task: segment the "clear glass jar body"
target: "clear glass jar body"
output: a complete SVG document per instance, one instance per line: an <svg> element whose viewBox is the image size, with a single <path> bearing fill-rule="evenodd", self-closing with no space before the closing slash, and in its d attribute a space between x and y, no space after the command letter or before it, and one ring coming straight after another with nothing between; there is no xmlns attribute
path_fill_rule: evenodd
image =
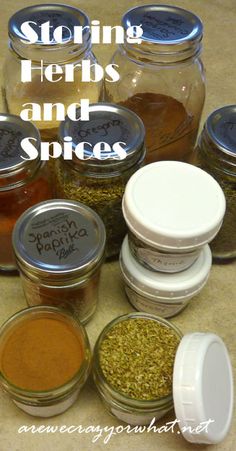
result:
<svg viewBox="0 0 236 451"><path fill-rule="evenodd" d="M125 46L120 46L112 58L111 63L119 65L120 79L115 83L105 83L104 92L105 100L123 105L132 110L143 120L146 130L147 163L162 160L177 160L190 162L192 157L205 97L205 83L203 66L198 54L183 61L163 63L155 53L148 53L144 55L133 48L131 49Z"/></svg>
<svg viewBox="0 0 236 451"><path fill-rule="evenodd" d="M83 325L88 322L95 312L98 301L98 293L100 274L100 267L102 262L100 262L99 267L87 275L81 276L81 278L73 279L69 281L63 280L57 282L43 279L36 278L33 274L25 273L21 267L20 270L20 274L26 299L29 306L46 305L58 307L68 310L74 317L79 318Z"/></svg>
<svg viewBox="0 0 236 451"><path fill-rule="evenodd" d="M118 170L115 169L115 163L113 168L107 169L101 167L95 171L87 170L84 165L76 165L77 170L72 165L67 163L62 159L56 160L56 194L58 198L73 199L81 202L87 205L97 212L103 221L106 229L107 242L106 243L106 254L107 258L111 258L116 257L119 253L122 242L127 231L126 224L122 212L122 199L126 184L133 173L139 169L143 163L144 153L139 160L135 164L128 168L124 166Z"/></svg>
<svg viewBox="0 0 236 451"><path fill-rule="evenodd" d="M15 174L11 173L0 178L0 246L1 250L0 257L0 270L9 271L17 269L12 246L12 233L15 223L22 213L30 207L42 201L47 200L52 198L52 189L49 176L49 171L46 165L42 162L35 171L35 165L31 171L30 167Z"/></svg>
<svg viewBox="0 0 236 451"><path fill-rule="evenodd" d="M42 141L57 141L58 129L61 119L58 120L56 116L56 108L53 109L53 117L49 120L44 120L43 114L44 108L44 103L61 103L66 116L68 106L73 103L77 103L77 107L79 106L81 99L89 99L90 103L98 100L101 87L101 82L94 83L82 82L82 76L81 67L74 68L74 81L70 82L66 81L66 64L68 63L76 65L80 65L82 61L86 59L91 65L96 64L97 60L89 47L83 54L72 60L60 62L55 61L62 68L62 73L54 77L55 80L60 79L56 82L49 82L44 75L43 81L41 81L41 72L44 72L47 65L54 63L53 58L53 52L51 49L50 61L41 63L39 50L30 56L33 58L32 65L32 81L23 83L21 80L21 60L26 58L21 58L10 46L4 68L4 82L3 95L7 112L14 114L19 115L23 109L23 104L30 103L36 103L40 106L41 112L41 119L36 121L32 120L40 131ZM91 66L91 77L94 77L94 66Z"/></svg>
<svg viewBox="0 0 236 451"><path fill-rule="evenodd" d="M235 157L226 153L222 153L213 143L209 141L203 131L199 139L198 145L196 149L196 154L197 162L200 166L204 170L214 177L221 187L224 193L226 201L226 211L221 228L217 235L210 244L213 258L219 261L230 260L236 258L236 176L236 164Z"/></svg>
<svg viewBox="0 0 236 451"><path fill-rule="evenodd" d="M81 323L72 316L60 309L53 307L43 306L45 307L34 307L25 309L18 312L3 324L0 331L0 337L1 345L4 346L4 338L10 330L20 324L22 319L26 319L48 316L55 317L59 316L74 326L76 331L80 335L80 339L82 344L84 357L80 369L73 379L58 388L52 389L49 391L39 391L37 392L24 390L13 385L5 378L3 373L0 373L0 382L4 391L8 394L14 403L23 411L31 415L39 417L51 417L62 413L70 407L77 399L80 391L87 379L90 371L91 361L91 351L87 335L85 330Z"/></svg>
<svg viewBox="0 0 236 451"><path fill-rule="evenodd" d="M99 349L102 341L107 332L115 325L122 321L132 318L145 318L154 320L168 327L181 339L182 335L178 328L177 328L169 322L157 316L146 313L139 313L132 313L116 318L105 327L97 340L94 351L93 372L94 379L100 396L108 412L120 420L132 425L146 425L150 423L154 417L157 420L162 417L168 412L173 409L173 402L172 393L164 398L153 400L154 401L138 400L132 399L114 390L107 382L104 376L99 363Z"/></svg>
<svg viewBox="0 0 236 451"><path fill-rule="evenodd" d="M188 252L184 252L177 248L171 252L166 252L162 249L155 247L151 246L138 238L135 234L129 231L128 236L129 240L129 244L130 250L132 254L137 261L148 269L154 271L158 271L170 273L175 273L186 269L190 267L196 260L199 256L202 249L202 247L198 247L198 248Z"/></svg>

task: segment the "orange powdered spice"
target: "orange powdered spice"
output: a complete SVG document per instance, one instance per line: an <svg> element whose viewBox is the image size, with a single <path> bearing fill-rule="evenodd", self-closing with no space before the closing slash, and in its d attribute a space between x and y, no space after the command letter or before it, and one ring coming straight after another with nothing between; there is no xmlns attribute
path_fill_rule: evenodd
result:
<svg viewBox="0 0 236 451"><path fill-rule="evenodd" d="M84 355L81 339L79 334L73 325L59 317L55 318L46 317L22 320L19 324L12 328L4 341L0 355L0 369L6 379L19 388L32 391L46 391L61 386L73 378L81 366Z"/></svg>

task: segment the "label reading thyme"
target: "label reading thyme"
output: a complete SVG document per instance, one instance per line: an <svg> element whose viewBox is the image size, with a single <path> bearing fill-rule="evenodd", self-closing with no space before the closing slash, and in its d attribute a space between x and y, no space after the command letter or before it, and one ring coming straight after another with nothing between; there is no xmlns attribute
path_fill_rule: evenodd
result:
<svg viewBox="0 0 236 451"><path fill-rule="evenodd" d="M120 322L110 329L103 340L100 347L99 354L99 360L102 371L106 380L114 389L131 398L139 400L152 400L164 397L170 395L172 391L172 379L175 356L180 339L178 335L169 327L163 324L153 320L142 318L132 318Z"/></svg>

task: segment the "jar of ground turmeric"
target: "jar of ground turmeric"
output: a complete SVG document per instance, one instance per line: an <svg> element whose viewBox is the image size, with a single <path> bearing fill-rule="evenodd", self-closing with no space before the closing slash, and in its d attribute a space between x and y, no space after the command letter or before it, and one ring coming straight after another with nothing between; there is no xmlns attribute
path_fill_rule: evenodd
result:
<svg viewBox="0 0 236 451"><path fill-rule="evenodd" d="M112 58L111 62L119 66L120 79L115 83L105 83L104 95L106 100L124 105L138 114L144 123L146 130L147 162L149 163L160 160L171 160L190 161L197 135L205 94L204 71L200 56L203 27L199 18L192 13L183 9L172 6L155 4L135 7L126 12L122 20L122 24L125 29L133 25L141 25L143 30L142 41L139 45L127 41L118 48Z"/></svg>
<svg viewBox="0 0 236 451"><path fill-rule="evenodd" d="M9 20L8 29L10 48L6 61L4 72L5 81L3 91L7 109L10 113L18 114L25 108L33 108L32 103L36 105L37 112L34 116L30 113L30 118L40 130L43 141L57 141L57 129L63 114L71 104L78 103L77 107L83 98L94 102L98 100L101 84L100 82L93 83L82 79L81 63L85 59L90 66L90 76L94 79L96 58L91 50L90 20L84 12L72 6L61 4L40 4L29 6L16 12ZM46 102L48 110L50 104L55 104L51 115L43 108ZM31 34L27 33L23 26L28 21ZM75 33L76 27L82 31L76 40ZM59 110L60 120L56 115L58 102L60 105ZM44 39L48 32L48 41ZM36 42L30 43L30 37Z"/></svg>
<svg viewBox="0 0 236 451"><path fill-rule="evenodd" d="M38 131L32 123L23 121L19 116L12 115L0 114L0 270L8 271L16 269L16 265L12 247L12 231L15 224L20 215L31 206L41 201L52 198L52 193L48 170L44 162L43 163L38 156L35 160L24 159L26 156L21 147L21 141L25 138L30 136L35 142L35 147L39 149L40 143L40 136Z"/></svg>
<svg viewBox="0 0 236 451"><path fill-rule="evenodd" d="M104 258L106 234L104 225L101 219L92 209L81 203L73 201L58 199L39 203L22 214L15 225L13 233L13 246L26 298L29 306L42 305L47 305L59 307L69 311L83 323L87 323L96 310L98 299L98 290L101 266Z"/></svg>
<svg viewBox="0 0 236 451"><path fill-rule="evenodd" d="M60 414L66 410L77 400L79 393L89 374L91 357L90 346L86 332L82 324L69 313L54 307L32 307L19 311L2 325L0 331L0 385L20 409L31 415L41 417L49 417Z"/></svg>

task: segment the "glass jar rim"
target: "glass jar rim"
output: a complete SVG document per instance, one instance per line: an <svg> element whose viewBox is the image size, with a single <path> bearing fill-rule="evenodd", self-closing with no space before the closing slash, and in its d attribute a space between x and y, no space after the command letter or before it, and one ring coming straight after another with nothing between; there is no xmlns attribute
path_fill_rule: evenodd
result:
<svg viewBox="0 0 236 451"><path fill-rule="evenodd" d="M142 312L132 312L127 314L121 315L117 317L107 324L98 337L94 349L94 374L98 376L99 379L102 383L106 390L112 395L119 401L127 404L131 407L143 408L155 408L157 404L161 406L166 404L173 403L173 396L172 392L169 394L163 397L150 400L145 400L132 398L115 389L111 385L106 379L101 368L99 360L99 350L103 340L105 337L108 331L112 329L115 325L119 323L133 318L146 319L155 321L164 325L170 329L175 332L176 336L181 340L183 336L181 331L174 325L169 321L156 315L148 313Z"/></svg>
<svg viewBox="0 0 236 451"><path fill-rule="evenodd" d="M72 378L60 386L47 390L31 390L23 389L13 384L6 378L2 372L0 372L0 382L6 391L13 396L26 398L29 399L35 398L42 401L49 401L52 399L59 399L71 393L77 386L79 382L84 376L90 365L91 356L90 345L86 331L84 327L77 317L73 316L69 311L66 311L58 307L46 306L35 306L26 308L19 311L14 314L4 322L0 328L0 338L5 336L4 335L10 328L15 326L18 320L22 320L29 315L41 315L49 313L50 314L64 317L72 323L75 328L77 328L81 335L81 343L83 347L83 354L84 352L83 360L79 369Z"/></svg>

